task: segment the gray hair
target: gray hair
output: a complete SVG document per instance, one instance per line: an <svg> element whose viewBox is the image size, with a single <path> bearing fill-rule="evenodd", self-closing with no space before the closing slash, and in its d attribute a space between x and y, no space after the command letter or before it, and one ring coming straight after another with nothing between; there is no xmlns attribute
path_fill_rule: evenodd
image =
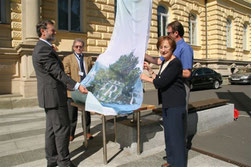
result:
<svg viewBox="0 0 251 167"><path fill-rule="evenodd" d="M85 44L83 39L79 38L76 38L73 43L72 47L74 47L75 43L77 42L81 42L83 46L83 48Z"/></svg>

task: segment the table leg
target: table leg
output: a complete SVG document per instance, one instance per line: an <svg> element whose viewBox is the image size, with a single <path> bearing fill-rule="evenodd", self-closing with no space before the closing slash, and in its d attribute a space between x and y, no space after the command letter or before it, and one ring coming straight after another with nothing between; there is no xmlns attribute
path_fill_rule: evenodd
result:
<svg viewBox="0 0 251 167"><path fill-rule="evenodd" d="M86 117L85 112L88 112L84 110L82 110L81 115L82 113L81 119L82 117L82 125L84 136L84 145L87 149L88 144L87 137L87 132L86 121Z"/></svg>
<svg viewBox="0 0 251 167"><path fill-rule="evenodd" d="M102 115L102 124L103 138L103 160L104 164L107 164L107 152L106 137L106 120L104 115Z"/></svg>
<svg viewBox="0 0 251 167"><path fill-rule="evenodd" d="M134 123L136 121L135 118L135 113L133 111L133 115L132 113L133 117L130 121L132 123Z"/></svg>
<svg viewBox="0 0 251 167"><path fill-rule="evenodd" d="M141 150L140 145L140 140L141 140L140 136L141 138L140 133L140 111L139 111L135 114L137 114L137 154L140 155Z"/></svg>
<svg viewBox="0 0 251 167"><path fill-rule="evenodd" d="M118 143L117 142L117 116L114 116L113 122L114 120L113 126L114 124L114 142Z"/></svg>

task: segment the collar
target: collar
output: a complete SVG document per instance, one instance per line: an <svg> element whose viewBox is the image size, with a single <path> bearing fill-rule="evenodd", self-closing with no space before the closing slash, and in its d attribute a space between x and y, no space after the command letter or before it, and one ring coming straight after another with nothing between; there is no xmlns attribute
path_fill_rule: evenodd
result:
<svg viewBox="0 0 251 167"><path fill-rule="evenodd" d="M177 44L182 44L184 41L183 37L181 40L180 38L180 40L175 43Z"/></svg>
<svg viewBox="0 0 251 167"><path fill-rule="evenodd" d="M52 47L52 44L46 40L45 40L41 38L38 39L46 43Z"/></svg>
<svg viewBox="0 0 251 167"><path fill-rule="evenodd" d="M74 53L74 54L79 60L82 55L83 57L83 54L80 55L75 52Z"/></svg>

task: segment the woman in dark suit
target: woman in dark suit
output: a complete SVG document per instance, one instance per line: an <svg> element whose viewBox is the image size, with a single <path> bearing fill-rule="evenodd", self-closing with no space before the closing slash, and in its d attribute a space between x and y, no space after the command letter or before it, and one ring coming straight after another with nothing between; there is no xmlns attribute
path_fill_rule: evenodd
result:
<svg viewBox="0 0 251 167"><path fill-rule="evenodd" d="M159 103L162 104L162 112L164 129L165 139L166 148L167 162L162 165L163 167L167 166L182 167L186 166L185 148L184 137L183 119L186 109L185 95L186 96L184 85L182 81L182 65L180 61L172 54L176 48L176 43L171 37L166 36L164 37L160 37L157 43L157 47L160 53L165 59L162 63L159 73L155 74L147 62L144 63L144 67L149 73L150 77L142 72L141 79L145 81L153 83L156 89L158 89L158 95Z"/></svg>

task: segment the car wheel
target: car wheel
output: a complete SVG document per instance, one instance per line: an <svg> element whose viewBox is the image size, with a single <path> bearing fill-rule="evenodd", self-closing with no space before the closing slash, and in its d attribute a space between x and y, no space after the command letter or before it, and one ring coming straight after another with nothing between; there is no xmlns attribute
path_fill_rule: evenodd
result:
<svg viewBox="0 0 251 167"><path fill-rule="evenodd" d="M218 89L220 86L220 84L218 80L215 80L213 85L214 89Z"/></svg>

